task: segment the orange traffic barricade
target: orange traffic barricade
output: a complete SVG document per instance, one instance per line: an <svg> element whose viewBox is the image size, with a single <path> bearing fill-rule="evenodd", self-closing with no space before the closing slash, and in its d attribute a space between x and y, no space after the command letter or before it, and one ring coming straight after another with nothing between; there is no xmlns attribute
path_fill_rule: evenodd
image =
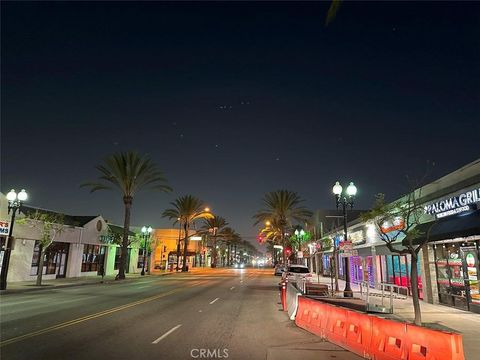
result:
<svg viewBox="0 0 480 360"><path fill-rule="evenodd" d="M329 313L325 330L325 336L327 340L338 345L343 346L346 340L347 316L347 311L346 309L331 305L329 305Z"/></svg>
<svg viewBox="0 0 480 360"><path fill-rule="evenodd" d="M406 340L408 351L408 360L465 360L464 354L462 336L458 334L420 327L412 324L408 324L406 332L407 333Z"/></svg>
<svg viewBox="0 0 480 360"><path fill-rule="evenodd" d="M354 311L349 310L347 313L347 322L345 346L349 350L365 358L371 358L370 352L372 336L372 316Z"/></svg>
<svg viewBox="0 0 480 360"><path fill-rule="evenodd" d="M403 323L372 316L372 335L370 353L375 360L407 360L406 331L406 323Z"/></svg>

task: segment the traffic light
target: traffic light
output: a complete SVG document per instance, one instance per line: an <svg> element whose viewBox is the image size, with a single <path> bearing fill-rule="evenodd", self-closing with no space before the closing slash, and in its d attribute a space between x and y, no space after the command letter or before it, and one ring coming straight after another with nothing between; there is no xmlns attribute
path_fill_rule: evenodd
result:
<svg viewBox="0 0 480 360"><path fill-rule="evenodd" d="M262 243L263 241L263 236L262 235L258 235L257 239L259 243Z"/></svg>

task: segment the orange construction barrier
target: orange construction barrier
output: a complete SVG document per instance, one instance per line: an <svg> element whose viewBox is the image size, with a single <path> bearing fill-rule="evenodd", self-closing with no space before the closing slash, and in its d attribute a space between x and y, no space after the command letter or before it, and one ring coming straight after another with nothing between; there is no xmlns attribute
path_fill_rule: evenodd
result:
<svg viewBox="0 0 480 360"><path fill-rule="evenodd" d="M319 336L323 338L325 337L325 330L327 322L329 309L329 305L310 299L303 297L299 297L298 300L299 301L298 305L297 314L295 320L296 325Z"/></svg>
<svg viewBox="0 0 480 360"><path fill-rule="evenodd" d="M326 339L335 344L342 346L346 343L347 317L347 309L339 307L330 305L329 308L329 312L325 334Z"/></svg>
<svg viewBox="0 0 480 360"><path fill-rule="evenodd" d="M403 323L372 316L372 337L370 349L370 353L375 360L406 360L407 358L406 333L406 323Z"/></svg>
<svg viewBox="0 0 480 360"><path fill-rule="evenodd" d="M412 324L407 324L406 337L408 352L408 360L465 360L463 348L462 336L458 334L420 327Z"/></svg>
<svg viewBox="0 0 480 360"><path fill-rule="evenodd" d="M372 316L354 311L347 311L347 323L345 345L349 350L365 358L371 358L370 353L372 334Z"/></svg>
<svg viewBox="0 0 480 360"><path fill-rule="evenodd" d="M465 360L461 335L417 326L365 314L332 305L308 298L298 297L298 307L295 320L296 325L367 359L380 360Z"/></svg>

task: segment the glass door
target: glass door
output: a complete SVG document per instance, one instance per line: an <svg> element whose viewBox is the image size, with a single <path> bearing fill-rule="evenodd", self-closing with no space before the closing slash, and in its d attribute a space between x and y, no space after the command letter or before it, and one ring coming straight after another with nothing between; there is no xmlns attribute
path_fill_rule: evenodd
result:
<svg viewBox="0 0 480 360"><path fill-rule="evenodd" d="M66 276L66 268L68 255L69 245L68 243L59 243L63 246L59 246L55 255L55 262L57 270L56 274L56 278L65 278Z"/></svg>
<svg viewBox="0 0 480 360"><path fill-rule="evenodd" d="M468 304L469 310L474 311L480 313L480 299L479 276L479 269L478 252L475 244L468 244L472 246L464 246L460 248L462 260L464 265L464 274L467 297Z"/></svg>

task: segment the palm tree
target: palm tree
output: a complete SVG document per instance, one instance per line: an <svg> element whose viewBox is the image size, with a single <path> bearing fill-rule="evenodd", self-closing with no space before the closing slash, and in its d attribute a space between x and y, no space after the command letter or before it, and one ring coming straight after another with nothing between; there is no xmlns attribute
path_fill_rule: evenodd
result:
<svg viewBox="0 0 480 360"><path fill-rule="evenodd" d="M209 219L214 217L205 207L203 201L191 195L188 195L177 198L174 202L170 202L173 208L166 209L163 213L162 216L174 221L175 225L179 221L184 230L184 246L182 271L187 271L186 261L188 248L189 232L190 227L197 219Z"/></svg>
<svg viewBox="0 0 480 360"><path fill-rule="evenodd" d="M240 243L242 239L241 238L240 234L237 233L233 228L229 227L225 227L220 233L220 237L224 242L227 246L228 252L227 262L227 266L230 266L230 262L232 249L231 248L235 245Z"/></svg>
<svg viewBox="0 0 480 360"><path fill-rule="evenodd" d="M280 239L283 247L285 250L286 244L286 240L285 233L287 228L291 226L293 222L303 223L312 216L312 212L300 204L304 201L295 191L283 190L278 190L265 194L263 201L264 208L255 214L253 218L256 220L254 224L256 225L260 223L269 221L276 224L280 233ZM284 250L283 252L283 261L286 265L286 255Z"/></svg>
<svg viewBox="0 0 480 360"><path fill-rule="evenodd" d="M217 239L220 235L228 223L223 217L214 215L210 218L205 218L202 225L201 230L202 233L207 235L212 232L213 243L212 248L212 260L211 267L214 268L217 266Z"/></svg>
<svg viewBox="0 0 480 360"><path fill-rule="evenodd" d="M89 187L91 192L115 189L121 193L124 206L124 224L120 263L118 278L125 279L125 273L129 240L128 237L130 225L131 209L134 197L138 191L148 188L165 192L172 191L163 174L149 157L140 155L136 152L130 151L116 153L109 156L105 159L103 164L95 166L100 173L100 175L97 182L82 183L81 187Z"/></svg>

